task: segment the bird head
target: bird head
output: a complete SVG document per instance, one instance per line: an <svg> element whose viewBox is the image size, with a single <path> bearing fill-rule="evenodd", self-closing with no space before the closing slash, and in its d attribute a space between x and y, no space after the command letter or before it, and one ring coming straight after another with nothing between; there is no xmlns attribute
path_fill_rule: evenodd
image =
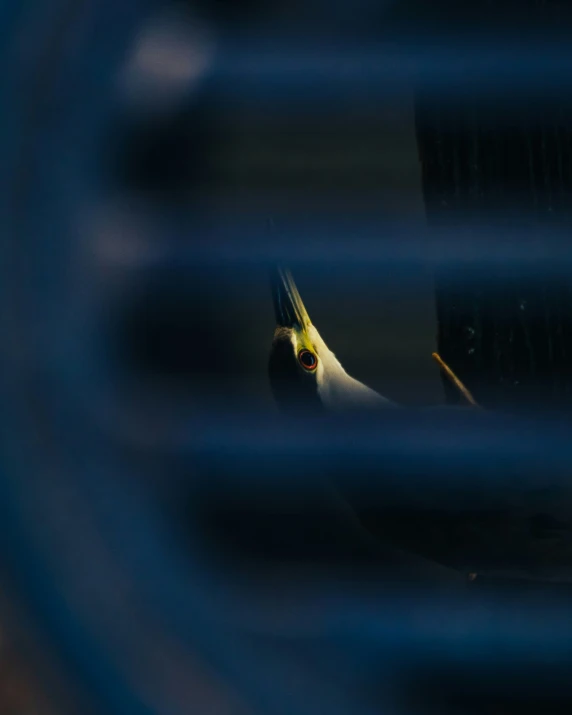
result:
<svg viewBox="0 0 572 715"><path fill-rule="evenodd" d="M388 400L348 375L334 354L328 347L312 323L290 272L277 267L272 274L272 292L276 322L269 363L269 373L272 390L279 406L284 409L300 407L331 410L388 405L392 404Z"/></svg>

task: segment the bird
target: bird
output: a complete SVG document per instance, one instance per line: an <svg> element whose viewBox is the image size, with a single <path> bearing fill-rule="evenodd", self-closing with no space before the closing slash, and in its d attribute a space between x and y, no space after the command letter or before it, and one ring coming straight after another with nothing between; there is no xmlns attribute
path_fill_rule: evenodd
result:
<svg viewBox="0 0 572 715"><path fill-rule="evenodd" d="M534 562L534 554L559 549L567 554L572 547L572 532L568 526L559 525L558 538L559 546L555 547L545 539L537 538L533 529L527 530L527 524L537 518L533 508L529 516L509 499L500 511L496 509L489 513L447 515L432 506L425 510L422 518L417 514L401 514L389 519L387 513L380 519L378 504L369 503L358 506L350 495L330 484L328 499L339 520L351 526L354 537L361 538L363 543L383 545L385 559L393 563L407 563L415 571L421 568L420 564L427 564L430 573L436 561L449 568L457 557L457 545L465 542L481 568L506 547L506 562L512 561L516 538L520 549L529 561ZM340 413L355 409L400 410L402 406L382 395L348 374L336 356L328 346L311 320L290 271L277 265L271 271L271 285L276 323L268 366L271 388L278 406L284 411L313 408L323 414ZM436 352L432 357L470 405L480 408L469 391ZM429 409L446 411L467 410L464 406L439 405ZM411 554L424 555L428 560L410 562Z"/></svg>
<svg viewBox="0 0 572 715"><path fill-rule="evenodd" d="M271 388L276 402L284 412L313 409L318 413L343 413L354 410L398 410L401 406L348 374L337 357L328 346L311 320L290 271L278 265L271 271L271 287L276 323L270 354L268 368ZM376 530L365 523L360 512L333 482L326 480L322 483L325 511L329 511L333 521L343 529L356 550L371 554L385 571L389 570L397 580L413 578L414 580L458 583L465 582L467 576L434 561L423 557L377 537ZM324 523L318 531L329 534L328 528Z"/></svg>
<svg viewBox="0 0 572 715"><path fill-rule="evenodd" d="M310 319L290 271L281 267L277 267L272 271L271 284L276 324L270 355L268 368L271 388L275 399L279 406L285 410L299 407L301 403L308 407L333 411L366 408L397 408L397 404L348 374L336 356L329 348Z"/></svg>
<svg viewBox="0 0 572 715"><path fill-rule="evenodd" d="M562 523L552 516L550 523L556 524L554 539L546 539L533 528L539 518L534 506L524 509L518 494L515 504L509 496L492 511L460 512L445 519L443 510L428 506L421 519L417 513L399 514L388 520L387 512L380 518L377 504L356 505L353 498L330 483L327 488L327 499L339 522L348 525L347 534L387 562L409 573L439 580L443 577L455 579L458 545L462 543L471 551L472 568L463 576L473 582L478 571L478 580L501 555L510 572L512 562L528 562L532 573L543 561L567 559L572 550L572 527L570 522ZM351 409L400 410L402 406L382 395L348 374L311 321L291 273L285 267L275 266L271 273L271 288L276 323L268 365L271 388L278 406L284 411L313 408L322 413L343 413ZM478 408L486 419L487 411L481 408L468 390L436 352L431 356L471 407ZM431 408L446 411L467 410L466 406L441 405ZM552 511L558 514L557 503ZM546 509L549 517L552 507Z"/></svg>
<svg viewBox="0 0 572 715"><path fill-rule="evenodd" d="M338 412L359 409L396 409L399 405L348 374L336 356L328 346L311 320L290 271L278 265L272 270L271 285L276 323L270 354L268 369L271 388L276 402L285 411L296 409L302 405L332 412ZM471 406L478 406L471 394L436 352L432 356Z"/></svg>

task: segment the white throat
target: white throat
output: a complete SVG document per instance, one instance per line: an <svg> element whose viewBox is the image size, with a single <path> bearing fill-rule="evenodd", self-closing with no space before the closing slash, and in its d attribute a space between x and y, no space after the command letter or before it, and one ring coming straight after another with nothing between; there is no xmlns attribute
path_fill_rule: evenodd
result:
<svg viewBox="0 0 572 715"><path fill-rule="evenodd" d="M344 410L350 408L366 408L395 407L394 403L352 377L347 373L335 355L327 346L314 326L310 325L308 329L308 333L316 349L319 359L316 377L319 397L326 408L330 410Z"/></svg>

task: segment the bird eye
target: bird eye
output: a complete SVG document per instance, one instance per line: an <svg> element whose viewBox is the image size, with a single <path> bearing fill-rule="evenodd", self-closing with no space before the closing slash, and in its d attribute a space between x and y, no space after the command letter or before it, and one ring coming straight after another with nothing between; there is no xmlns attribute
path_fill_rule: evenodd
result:
<svg viewBox="0 0 572 715"><path fill-rule="evenodd" d="M316 369L317 365L317 359L315 355L308 350L304 349L299 352L298 357L299 361L303 367L307 370L312 371Z"/></svg>

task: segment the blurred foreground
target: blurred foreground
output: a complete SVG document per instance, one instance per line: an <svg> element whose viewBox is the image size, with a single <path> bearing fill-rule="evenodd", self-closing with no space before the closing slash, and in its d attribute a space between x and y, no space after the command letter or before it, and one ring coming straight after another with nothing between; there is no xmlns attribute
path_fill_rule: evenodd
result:
<svg viewBox="0 0 572 715"><path fill-rule="evenodd" d="M0 484L0 540L4 630L0 639L0 715L232 713L362 715L374 714L571 712L572 466L569 421L572 345L568 284L572 261L568 225L568 115L565 103L553 114L545 110L569 95L572 53L556 34L548 45L518 13L508 11L497 34L476 10L469 37L460 32L462 11L443 1L435 16L415 2L156 3L142 0L41 3L3 6L3 187L0 198L2 473ZM301 409L291 420L278 415L268 387L267 363L274 323L268 272L277 261L291 265L313 320L350 373L408 409L390 414L314 418ZM441 378L430 357L437 340L450 352L444 356L491 412L413 410L445 402ZM513 130L524 115L532 128ZM515 28L538 44L522 43Z"/></svg>

